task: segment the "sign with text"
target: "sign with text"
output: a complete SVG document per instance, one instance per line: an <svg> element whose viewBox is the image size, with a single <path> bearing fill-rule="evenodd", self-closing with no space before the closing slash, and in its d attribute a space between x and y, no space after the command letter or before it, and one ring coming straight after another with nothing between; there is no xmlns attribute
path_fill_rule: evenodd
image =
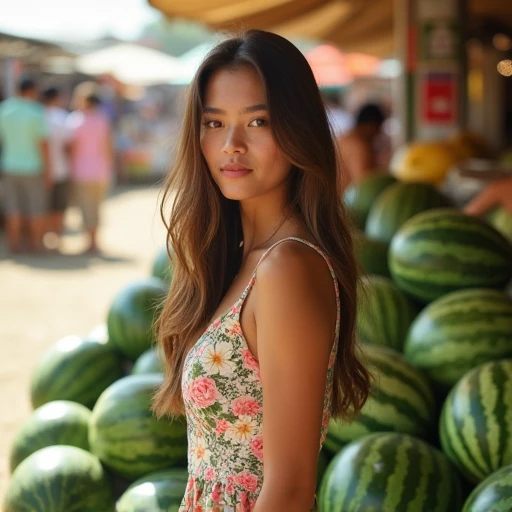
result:
<svg viewBox="0 0 512 512"><path fill-rule="evenodd" d="M428 124L450 124L457 122L458 108L458 99L457 95L458 87L458 77L456 73L450 72L427 72L420 78L422 81L420 88L421 92L421 110L422 116L421 122Z"/></svg>

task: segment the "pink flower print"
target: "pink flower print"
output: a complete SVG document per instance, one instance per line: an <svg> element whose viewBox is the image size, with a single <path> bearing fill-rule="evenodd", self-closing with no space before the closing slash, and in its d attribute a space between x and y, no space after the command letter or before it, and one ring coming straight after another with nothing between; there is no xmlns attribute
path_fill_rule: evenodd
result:
<svg viewBox="0 0 512 512"><path fill-rule="evenodd" d="M250 446L251 450L255 457L256 457L261 461L263 461L263 439L261 435L258 435L260 436L256 436L250 443Z"/></svg>
<svg viewBox="0 0 512 512"><path fill-rule="evenodd" d="M194 485L195 481L196 480L192 477L190 477L188 481L186 490L187 492L191 491Z"/></svg>
<svg viewBox="0 0 512 512"><path fill-rule="evenodd" d="M208 467L205 471L204 476L207 481L211 481L215 480L215 472L213 468L212 467Z"/></svg>
<svg viewBox="0 0 512 512"><path fill-rule="evenodd" d="M258 477L251 473L245 471L235 476L235 481L238 485L251 492L256 492L258 485Z"/></svg>
<svg viewBox="0 0 512 512"><path fill-rule="evenodd" d="M258 374L258 378L259 377L259 373L260 371L258 362L256 360L252 354L248 349L243 349L242 353L243 359L243 363L245 367L254 371Z"/></svg>
<svg viewBox="0 0 512 512"><path fill-rule="evenodd" d="M221 318L219 318L215 320L212 324L211 328L212 330L218 328L218 326L219 326L221 322Z"/></svg>
<svg viewBox="0 0 512 512"><path fill-rule="evenodd" d="M217 390L215 382L213 379L206 377L198 377L191 382L187 392L188 398L196 404L200 408L205 408L214 404L217 399Z"/></svg>
<svg viewBox="0 0 512 512"><path fill-rule="evenodd" d="M218 504L219 504L221 499L221 495L219 491L219 484L216 484L212 492L211 497L213 503Z"/></svg>
<svg viewBox="0 0 512 512"><path fill-rule="evenodd" d="M231 426L229 422L225 419L219 419L221 420L217 420L216 428L216 432L217 436L219 436L226 432L230 427Z"/></svg>
<svg viewBox="0 0 512 512"><path fill-rule="evenodd" d="M235 305L233 306L232 306L231 310L231 314L236 314L240 312L240 305Z"/></svg>
<svg viewBox="0 0 512 512"><path fill-rule="evenodd" d="M228 483L225 489L227 494L232 495L233 495L235 490L234 488L234 484L232 483Z"/></svg>
<svg viewBox="0 0 512 512"><path fill-rule="evenodd" d="M258 402L250 397L244 396L238 398L234 400L232 407L233 413L237 416L242 416L246 415L250 416L254 416L259 413L260 407Z"/></svg>
<svg viewBox="0 0 512 512"><path fill-rule="evenodd" d="M234 322L232 326L228 331L228 334L231 335L235 334L240 335L244 334L243 333L240 325L238 322Z"/></svg>

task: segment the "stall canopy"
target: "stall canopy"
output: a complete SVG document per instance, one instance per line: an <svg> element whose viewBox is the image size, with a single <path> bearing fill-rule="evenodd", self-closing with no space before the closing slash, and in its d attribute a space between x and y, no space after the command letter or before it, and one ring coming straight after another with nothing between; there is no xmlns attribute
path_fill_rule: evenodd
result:
<svg viewBox="0 0 512 512"><path fill-rule="evenodd" d="M305 37L327 41L338 46L344 51L361 52L382 56L390 55L393 50L393 14L394 0L186 0L147 0L151 5L171 17L181 17L199 21L219 30L236 30L242 28L260 28L279 33L286 37ZM494 19L512 28L512 11L510 0L470 0L470 9L475 16Z"/></svg>

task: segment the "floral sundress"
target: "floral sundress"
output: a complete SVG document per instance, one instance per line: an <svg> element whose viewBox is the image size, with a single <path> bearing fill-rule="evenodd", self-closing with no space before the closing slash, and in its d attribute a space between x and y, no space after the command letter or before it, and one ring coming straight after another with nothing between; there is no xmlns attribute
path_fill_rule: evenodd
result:
<svg viewBox="0 0 512 512"><path fill-rule="evenodd" d="M258 363L250 351L241 329L240 314L244 302L255 282L258 265L272 249L284 241L293 240L306 244L321 254L329 267L334 282L337 310L335 337L329 361L319 449L324 442L330 417L334 361L336 356L340 324L340 304L338 282L329 259L318 247L301 238L289 237L275 243L261 257L243 294L229 310L211 323L186 356L183 373L182 388L186 413L188 434L188 467L189 477L185 495L178 512L252 512L263 482L263 446L262 427L263 393Z"/></svg>

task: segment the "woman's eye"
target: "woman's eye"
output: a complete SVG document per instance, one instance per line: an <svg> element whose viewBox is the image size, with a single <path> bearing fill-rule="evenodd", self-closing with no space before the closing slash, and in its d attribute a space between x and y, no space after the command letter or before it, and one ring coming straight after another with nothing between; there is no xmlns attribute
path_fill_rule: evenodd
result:
<svg viewBox="0 0 512 512"><path fill-rule="evenodd" d="M266 119L262 118L259 118L254 120L248 125L250 126L259 127L263 127L267 125L268 123Z"/></svg>
<svg viewBox="0 0 512 512"><path fill-rule="evenodd" d="M207 120L203 122L203 125L207 128L216 128L220 127L221 124L220 121L212 120Z"/></svg>

